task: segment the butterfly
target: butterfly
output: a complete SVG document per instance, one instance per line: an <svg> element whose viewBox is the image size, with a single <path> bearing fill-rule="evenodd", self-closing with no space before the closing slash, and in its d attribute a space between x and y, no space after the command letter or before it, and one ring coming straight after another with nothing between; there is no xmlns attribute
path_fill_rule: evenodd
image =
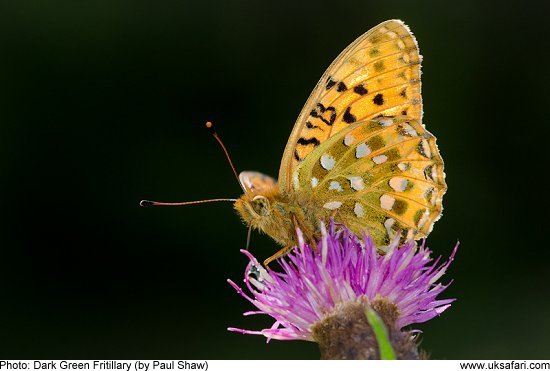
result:
<svg viewBox="0 0 550 371"><path fill-rule="evenodd" d="M342 223L359 236L365 231L371 235L375 243L382 251L400 231L402 239L419 239L427 236L442 213L442 198L447 189L442 159L436 144L436 138L425 129L422 123L422 106L420 72L421 58L416 40L406 25L401 20L390 20L382 23L363 34L343 51L326 70L312 92L298 117L285 148L277 180L258 172L246 171L238 175L244 194L233 205L245 224L270 236L284 247L266 260L264 265L286 254L299 243L295 229L300 228L307 242L314 244L321 236L320 221L332 218L335 222Z"/></svg>

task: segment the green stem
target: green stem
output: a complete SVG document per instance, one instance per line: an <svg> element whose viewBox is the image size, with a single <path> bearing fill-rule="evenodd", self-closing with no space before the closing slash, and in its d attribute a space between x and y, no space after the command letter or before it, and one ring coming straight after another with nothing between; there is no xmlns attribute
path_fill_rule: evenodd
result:
<svg viewBox="0 0 550 371"><path fill-rule="evenodd" d="M367 308L365 311L366 316L369 323L375 334L376 339L379 347L380 357L381 360L396 360L396 355L390 342L387 329L383 321L377 313L371 308Z"/></svg>

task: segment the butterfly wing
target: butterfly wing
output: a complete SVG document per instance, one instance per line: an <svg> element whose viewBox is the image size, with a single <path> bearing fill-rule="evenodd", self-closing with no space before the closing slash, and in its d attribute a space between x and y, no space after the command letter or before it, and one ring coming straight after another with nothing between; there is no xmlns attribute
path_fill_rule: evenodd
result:
<svg viewBox="0 0 550 371"><path fill-rule="evenodd" d="M416 239L426 236L430 231L435 221L440 217L442 209L442 197L446 190L443 162L436 145L434 136L424 129L418 121L405 116L387 117L364 121L349 125L317 147L299 164L294 173L293 189L297 192L306 192L312 195L312 199L317 201L316 209L324 210L324 217L334 217L337 221L345 223L353 232L360 235L365 229L370 233L378 246L387 245L399 230L403 237Z"/></svg>
<svg viewBox="0 0 550 371"><path fill-rule="evenodd" d="M362 121L379 116L392 116L404 114L421 123L422 109L420 90L420 57L416 41L406 25L398 20L391 20L382 23L362 35L344 50L326 70L308 99L296 122L285 149L279 172L279 188L283 192L292 190L292 175L298 164L306 158L311 151L328 139L355 122Z"/></svg>

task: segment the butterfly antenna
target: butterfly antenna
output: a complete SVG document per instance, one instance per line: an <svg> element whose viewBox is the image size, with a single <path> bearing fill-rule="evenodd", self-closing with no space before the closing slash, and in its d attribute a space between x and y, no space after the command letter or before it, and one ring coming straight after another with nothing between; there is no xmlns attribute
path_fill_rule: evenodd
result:
<svg viewBox="0 0 550 371"><path fill-rule="evenodd" d="M236 202L238 199L222 198L217 199L213 199L193 201L183 202L159 202L155 201L145 200L140 201L140 206L144 207L157 206L184 206L188 205L215 202Z"/></svg>
<svg viewBox="0 0 550 371"><path fill-rule="evenodd" d="M251 237L251 234L252 226L250 225L248 229L247 235L246 248L247 252L249 249Z"/></svg>
<svg viewBox="0 0 550 371"><path fill-rule="evenodd" d="M207 122L205 126L210 132L220 145L224 152L228 161L237 180L239 184L241 183L239 179L239 177L235 167L233 164L228 152L224 144L218 135L212 122Z"/></svg>

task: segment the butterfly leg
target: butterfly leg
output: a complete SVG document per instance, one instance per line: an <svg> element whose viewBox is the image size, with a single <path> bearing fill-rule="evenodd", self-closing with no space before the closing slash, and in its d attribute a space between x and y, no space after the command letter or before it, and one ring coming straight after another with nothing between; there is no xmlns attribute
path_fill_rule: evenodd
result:
<svg viewBox="0 0 550 371"><path fill-rule="evenodd" d="M288 254L292 249L292 245L289 245L284 247L273 255L265 260L263 265L267 268L268 264L274 260L275 260ZM290 215L294 230L300 226L295 215L291 213Z"/></svg>
<svg viewBox="0 0 550 371"><path fill-rule="evenodd" d="M317 244L313 234L311 231L305 224L301 219L294 214L292 214L292 218L295 230L297 227L301 230L305 237L306 241L305 241L309 246L313 248L314 251L317 251Z"/></svg>
<svg viewBox="0 0 550 371"><path fill-rule="evenodd" d="M294 247L290 246L286 246L284 247L273 255L265 260L263 264L267 268L269 263L288 254L292 249Z"/></svg>
<svg viewBox="0 0 550 371"><path fill-rule="evenodd" d="M314 237L310 229L306 227L305 223L297 216L295 214L291 214L291 218L294 230L298 228L301 230L305 237L307 243L317 252L317 245ZM290 245L284 247L273 255L264 261L264 266L267 267L269 263L288 254L294 247Z"/></svg>

